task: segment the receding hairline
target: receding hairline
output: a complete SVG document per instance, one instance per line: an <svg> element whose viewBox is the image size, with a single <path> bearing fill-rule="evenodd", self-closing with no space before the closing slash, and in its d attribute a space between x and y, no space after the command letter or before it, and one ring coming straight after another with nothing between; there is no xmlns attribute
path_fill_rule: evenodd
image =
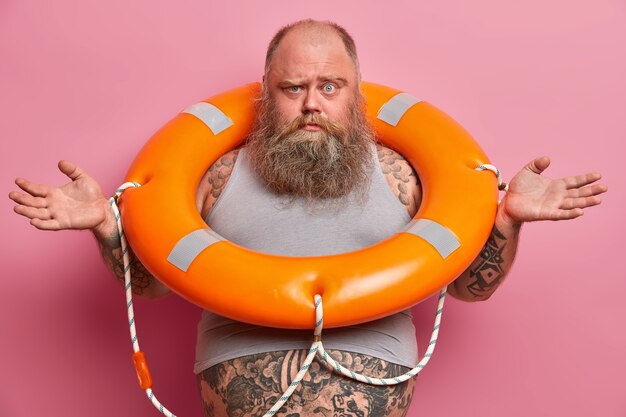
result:
<svg viewBox="0 0 626 417"><path fill-rule="evenodd" d="M360 67L355 43L351 35L341 26L334 22L328 21L320 21L312 19L305 19L288 24L279 29L270 42L267 49L264 69L266 78L267 78L272 60L279 45L286 35L295 29L301 28L314 29L319 30L320 34L329 33L333 33L339 36L345 48L346 52L354 64L357 78L360 78Z"/></svg>

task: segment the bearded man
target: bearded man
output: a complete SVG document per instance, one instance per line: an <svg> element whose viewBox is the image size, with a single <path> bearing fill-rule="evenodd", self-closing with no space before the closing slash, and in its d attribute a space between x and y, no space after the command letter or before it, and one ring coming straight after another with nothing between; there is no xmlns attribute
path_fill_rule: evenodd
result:
<svg viewBox="0 0 626 417"><path fill-rule="evenodd" d="M292 256L329 255L358 249L380 241L401 230L416 213L421 201L421 186L413 168L396 152L378 144L363 111L364 101L359 89L360 71L354 41L344 29L334 23L305 20L283 27L272 40L267 52L262 94L257 106L257 119L245 147L226 153L205 173L197 192L197 209L215 231L236 244L262 252ZM264 328L234 321L204 311L199 327L195 369L206 416L262 416L288 387L300 367L310 345L311 332ZM550 162L546 156L532 161L512 179L509 190L499 206L492 234L479 258L447 288L454 297L467 301L486 300L497 289L513 262L521 224L526 221L568 219L580 216L584 208L601 203L598 195L606 191L606 185L595 183L601 176L595 173L552 180L540 175ZM27 193L12 192L9 197L18 203L14 211L31 219L31 225L44 230L91 229L98 241L102 255L115 275L123 282L122 258L115 220L97 182L76 165L62 160L58 167L73 181L58 188L18 179L15 183ZM411 402L414 380L394 386L370 386L336 375L316 361L302 384L277 415L290 416L403 416ZM411 316L409 311L355 326L325 330L324 343L335 359L357 372L376 377L391 377L404 373L417 362L417 350ZM132 258L134 293L154 299L170 292Z"/></svg>

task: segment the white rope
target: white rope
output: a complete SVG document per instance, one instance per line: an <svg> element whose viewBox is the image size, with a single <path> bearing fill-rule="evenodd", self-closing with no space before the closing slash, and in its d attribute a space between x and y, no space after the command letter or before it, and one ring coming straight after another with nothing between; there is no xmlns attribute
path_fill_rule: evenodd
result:
<svg viewBox="0 0 626 417"><path fill-rule="evenodd" d="M483 171L481 170L487 170L491 171L495 174L498 181L498 186L499 190L504 191L508 191L508 187L509 187L508 183L504 182L501 177L501 173L497 167L491 164L482 164L475 168L475 170Z"/></svg>
<svg viewBox="0 0 626 417"><path fill-rule="evenodd" d="M323 311L322 298L318 295L314 295L316 322L314 332L314 340L302 366L291 384L279 399L263 417L273 417L288 400L297 388L308 371L315 356L319 355L321 359L329 368L335 372L364 383L375 385L393 385L401 383L415 376L426 366L433 354L437 340L446 293L445 287L440 293L434 326L428 347L423 357L414 368L402 375L384 379L362 375L349 370L334 360L325 350L321 339L323 324ZM140 187L140 183L128 182L120 186L110 201L116 220L120 238L123 257L126 296L131 340L135 354L141 356L142 363L145 368L145 375L140 372L139 367L135 364L140 382L149 399L156 408L167 417L177 417L158 401L151 388L151 382L143 354L140 350L135 324L135 319L132 298L132 290L130 264L127 241L123 232L120 213L117 204L117 199L125 189L132 187ZM142 379L147 375L149 386L145 386ZM493 170L489 166L483 166L476 168ZM499 172L496 168L495 172L499 179Z"/></svg>
<svg viewBox="0 0 626 417"><path fill-rule="evenodd" d="M133 182L128 182L121 185L116 191L114 196L109 200L116 219L120 239L123 258L125 285L126 296L130 335L134 353L137 354L141 353L135 326L135 318L133 306L130 261L127 242L123 230L119 209L117 205L117 199L125 189L132 187L140 187L140 184ZM146 394L154 406L167 417L177 417L161 404L153 393L147 365L144 359L145 374L138 374L142 388L144 387ZM147 381L141 379L148 377ZM150 385L145 387L144 383ZM132 358L135 359L135 354Z"/></svg>
<svg viewBox="0 0 626 417"><path fill-rule="evenodd" d="M272 408L265 413L263 417L270 417L275 415L290 397L296 389L300 384L302 380L308 371L311 364L318 351L318 347L322 344L318 341L314 341L312 345L306 358L302 366L293 381L288 388L279 399L272 407Z"/></svg>
<svg viewBox="0 0 626 417"><path fill-rule="evenodd" d="M445 288L440 292L434 325L429 344L424 355L415 367L404 374L395 377L385 378L382 379L359 374L348 369L338 363L325 351L321 339L319 343L318 350L321 357L328 365L332 370L354 380L373 385L394 385L404 382L418 374L426 366L433 354L437 340L440 326L444 303L447 291ZM322 310L321 298L317 294L315 297L319 297L319 309L316 305L316 315L318 309Z"/></svg>
<svg viewBox="0 0 626 417"><path fill-rule="evenodd" d="M437 311L433 330L428 347L423 357L414 368L404 374L394 377L384 379L366 376L349 370L334 360L324 349L321 336L323 325L323 308L321 295L314 295L316 319L316 326L314 332L314 341L304 362L293 382L279 399L273 406L263 417L272 417L287 401L298 386L309 368L312 361L317 354L328 367L333 371L355 380L372 385L395 385L404 382L418 374L426 365L432 356L437 341L444 303L447 291L444 287L439 296Z"/></svg>

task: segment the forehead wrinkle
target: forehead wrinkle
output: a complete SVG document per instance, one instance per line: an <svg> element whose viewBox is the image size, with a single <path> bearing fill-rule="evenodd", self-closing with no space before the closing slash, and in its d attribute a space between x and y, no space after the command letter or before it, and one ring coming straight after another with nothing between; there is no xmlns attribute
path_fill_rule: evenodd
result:
<svg viewBox="0 0 626 417"><path fill-rule="evenodd" d="M358 81L358 75L355 71L354 62L347 53L341 38L332 32L314 30L320 28L308 28L316 32L312 37L311 30L294 30L287 34L278 46L267 70L265 78L273 84L291 82L297 84L309 84L321 80L328 80L340 82L344 85L350 85L353 77L353 73L347 74L348 70L354 72L354 76Z"/></svg>

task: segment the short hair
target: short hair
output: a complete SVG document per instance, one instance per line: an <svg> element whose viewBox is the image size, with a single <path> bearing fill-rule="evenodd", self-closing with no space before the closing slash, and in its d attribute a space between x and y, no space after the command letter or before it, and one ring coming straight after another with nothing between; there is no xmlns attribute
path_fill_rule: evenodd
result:
<svg viewBox="0 0 626 417"><path fill-rule="evenodd" d="M330 28L339 36L343 43L347 53L355 65L355 69L357 74L357 78L360 78L360 67L355 43L351 35L341 26L336 23L329 21L319 21L312 19L306 19L294 22L282 27L274 36L269 43L266 54L264 71L267 78L270 66L276 50L285 35L295 28L301 26L306 26L313 27L313 26Z"/></svg>

